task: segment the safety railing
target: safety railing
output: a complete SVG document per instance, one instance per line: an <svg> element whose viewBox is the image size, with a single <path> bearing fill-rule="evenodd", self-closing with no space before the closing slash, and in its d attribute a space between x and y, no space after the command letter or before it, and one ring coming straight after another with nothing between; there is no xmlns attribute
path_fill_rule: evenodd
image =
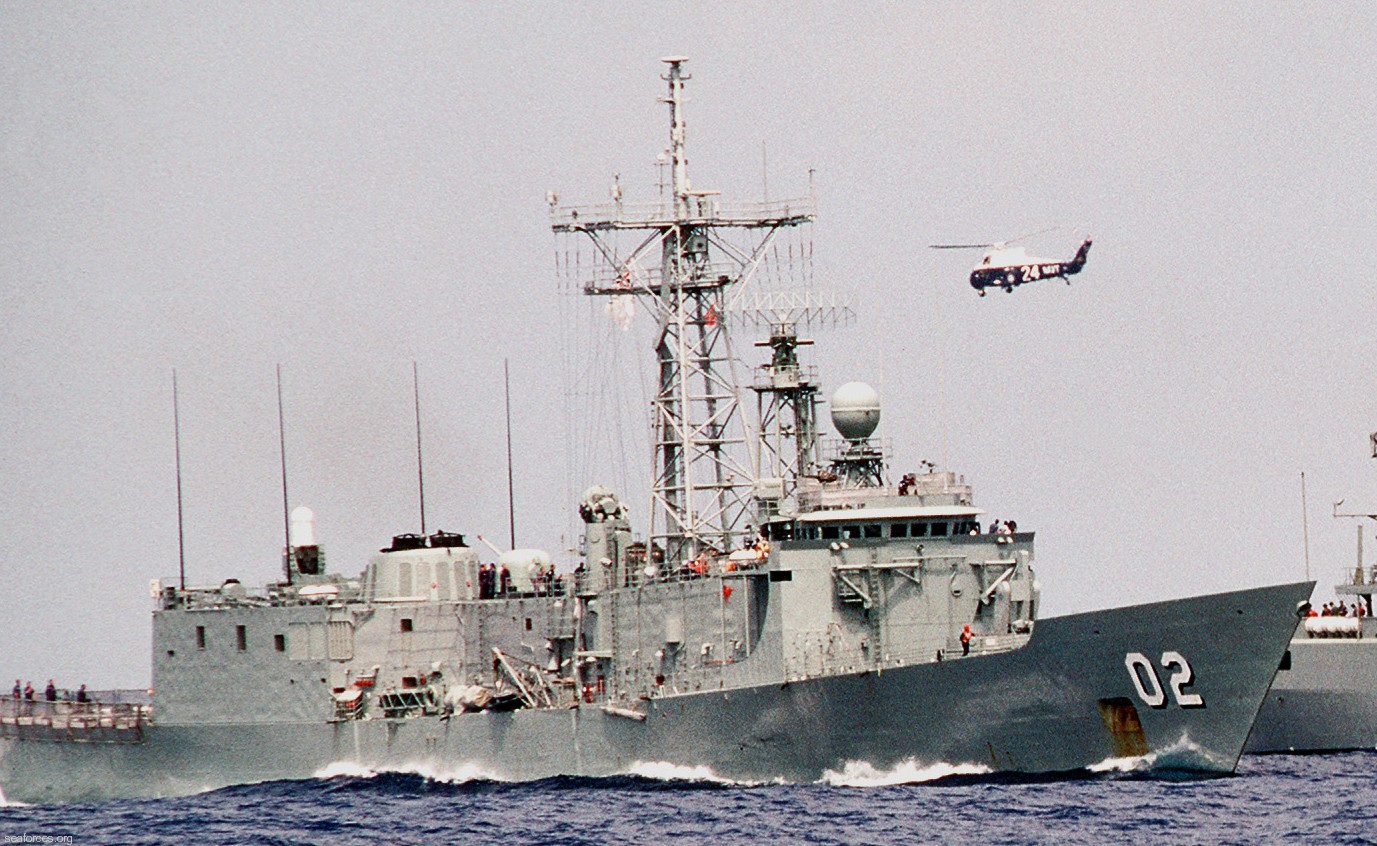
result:
<svg viewBox="0 0 1377 846"><path fill-rule="evenodd" d="M619 202L581 206L552 206L550 213L551 227L559 232L588 228L652 228L682 223L739 226L755 226L796 223L811 219L816 216L816 200L812 196L778 201L748 202L722 202L714 196L691 196L682 208L669 201L650 203Z"/></svg>
<svg viewBox="0 0 1377 846"><path fill-rule="evenodd" d="M0 736L5 738L81 742L141 742L144 738L144 730L151 724L152 710L150 705L138 702L76 701L16 698L11 696L0 698Z"/></svg>

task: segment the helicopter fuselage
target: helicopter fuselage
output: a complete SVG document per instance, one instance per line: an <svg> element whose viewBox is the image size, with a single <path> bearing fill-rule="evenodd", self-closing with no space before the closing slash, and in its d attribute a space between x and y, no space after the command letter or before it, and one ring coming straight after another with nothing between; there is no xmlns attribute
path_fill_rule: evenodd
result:
<svg viewBox="0 0 1377 846"><path fill-rule="evenodd" d="M970 274L970 284L984 297L986 287L999 287L1010 293L1015 286L1049 278L1064 278L1077 273L1084 267L1092 241L1087 238L1081 245L1074 257L1068 261L1058 261L1029 256L1022 248L996 250L986 254Z"/></svg>

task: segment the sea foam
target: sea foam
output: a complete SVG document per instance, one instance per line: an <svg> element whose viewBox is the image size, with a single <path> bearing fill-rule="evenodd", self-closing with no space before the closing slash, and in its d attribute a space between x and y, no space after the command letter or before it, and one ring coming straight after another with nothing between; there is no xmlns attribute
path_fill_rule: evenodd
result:
<svg viewBox="0 0 1377 846"><path fill-rule="evenodd" d="M460 784L475 781L506 781L507 779L473 764L462 764L452 767L438 767L425 763L373 766L354 761L343 760L333 762L316 771L312 776L318 779L351 778L372 779L384 773L415 775L437 783Z"/></svg>
<svg viewBox="0 0 1377 846"><path fill-rule="evenodd" d="M942 762L925 765L920 764L911 757L890 768L881 769L866 761L847 761L840 771L826 769L820 783L836 786L857 787L871 787L926 782L957 775L980 775L990 773L991 769L987 766L973 763L953 764Z"/></svg>
<svg viewBox="0 0 1377 846"><path fill-rule="evenodd" d="M1184 772L1213 772L1230 769L1229 762L1221 760L1183 734L1181 738L1171 745L1139 756L1108 758L1086 768L1093 773L1119 773Z"/></svg>
<svg viewBox="0 0 1377 846"><path fill-rule="evenodd" d="M718 775L709 767L705 765L690 766L661 761L636 761L626 770L626 774L662 781L678 781L707 782L719 784L748 786L759 783L734 780Z"/></svg>

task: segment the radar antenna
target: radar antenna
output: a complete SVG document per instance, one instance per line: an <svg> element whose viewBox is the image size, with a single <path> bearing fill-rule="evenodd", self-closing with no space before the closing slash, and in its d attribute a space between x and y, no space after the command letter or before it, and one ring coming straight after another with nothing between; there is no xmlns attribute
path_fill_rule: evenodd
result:
<svg viewBox="0 0 1377 846"><path fill-rule="evenodd" d="M757 462L747 451L738 388L730 373L733 359L726 319L727 291L750 280L778 230L812 221L815 204L812 198L727 206L716 199L718 192L692 189L688 178L684 108L685 57L666 57L668 93L660 100L670 106L670 201L639 206L616 197L610 205L579 208L560 206L557 194L550 194L551 226L555 233L578 233L590 239L603 262L580 281L585 295L636 298L654 317L658 378L652 402L654 453L650 539L664 545L667 563L688 560L704 548L729 549L741 537L751 504L751 487L758 474ZM742 251L725 241L724 232L753 233L754 246ZM614 240L619 232L640 233L637 245L627 254L619 254ZM643 264L658 250L659 267Z"/></svg>
<svg viewBox="0 0 1377 846"><path fill-rule="evenodd" d="M800 479L815 475L818 467L818 443L817 412L819 384L815 367L800 364L797 347L812 345L813 340L798 337L798 327L841 326L854 320L852 309L834 295L809 291L758 291L736 297L729 316L730 322L769 328L769 340L757 341L755 346L771 348L771 360L757 369L752 389L757 393L758 438L760 446L760 474L755 493L758 519L765 520L779 514L781 502L792 497Z"/></svg>

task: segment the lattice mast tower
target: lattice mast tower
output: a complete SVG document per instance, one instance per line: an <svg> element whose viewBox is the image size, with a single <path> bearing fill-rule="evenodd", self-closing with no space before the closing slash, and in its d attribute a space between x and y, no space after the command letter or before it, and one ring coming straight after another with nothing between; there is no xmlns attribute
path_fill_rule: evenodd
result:
<svg viewBox="0 0 1377 846"><path fill-rule="evenodd" d="M707 548L726 550L736 545L751 514L751 492L759 474L757 456L748 447L740 406L740 389L732 375L732 351L725 314L727 290L749 281L778 230L813 220L813 199L726 205L716 201L717 191L692 190L688 175L684 107L685 57L668 57L666 102L670 109L669 161L672 179L670 202L641 207L623 203L617 188L611 206L577 208L560 206L551 195L552 229L557 233L582 233L591 240L607 267L581 282L585 294L597 296L634 296L654 317L658 377L652 407L654 454L650 540L665 549L667 564L687 560ZM621 231L644 233L629 254L620 255L614 238ZM754 242L754 246L740 247L733 239Z"/></svg>
<svg viewBox="0 0 1377 846"><path fill-rule="evenodd" d="M840 326L854 319L853 311L833 295L807 291L771 291L736 297L730 306L732 323L768 328L769 340L755 341L755 346L771 349L770 361L756 369L753 389L756 393L760 444L760 477L755 496L762 519L775 515L783 502L793 496L800 479L815 477L819 468L817 414L819 384L816 368L801 364L798 347L811 345L813 340L799 337L798 327Z"/></svg>

